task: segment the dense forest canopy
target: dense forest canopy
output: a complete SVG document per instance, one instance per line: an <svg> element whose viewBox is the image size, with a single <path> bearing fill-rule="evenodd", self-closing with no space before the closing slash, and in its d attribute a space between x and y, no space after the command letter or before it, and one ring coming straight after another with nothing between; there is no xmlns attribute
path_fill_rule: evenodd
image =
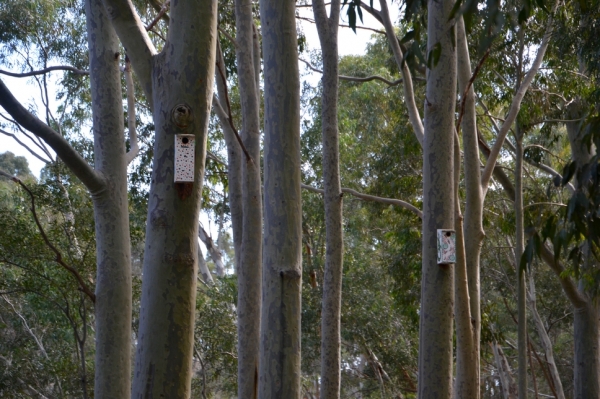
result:
<svg viewBox="0 0 600 399"><path fill-rule="evenodd" d="M46 166L34 177L26 158L0 149L0 398L123 398L127 397L210 398L417 398L421 399L600 398L600 211L598 47L600 6L597 1L484 1L232 0L4 0L0 4L0 143L16 142ZM363 54L339 56L339 27L373 33ZM19 103L14 87L36 90L37 103ZM451 260L440 259L442 234L450 236ZM300 22L316 25L317 35L310 44ZM194 144L189 158L177 157L188 139ZM180 179L174 171L191 170L192 178ZM367 26L361 22L368 13L376 22Z"/></svg>

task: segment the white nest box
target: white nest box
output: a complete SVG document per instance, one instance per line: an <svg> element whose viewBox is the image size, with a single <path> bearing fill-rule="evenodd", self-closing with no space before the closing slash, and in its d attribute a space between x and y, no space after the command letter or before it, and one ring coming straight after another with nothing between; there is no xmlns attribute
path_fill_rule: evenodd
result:
<svg viewBox="0 0 600 399"><path fill-rule="evenodd" d="M195 136L190 134L176 134L175 137L174 176L174 183L183 183L194 182L194 172L195 150Z"/></svg>
<svg viewBox="0 0 600 399"><path fill-rule="evenodd" d="M456 238L454 230L446 229L437 229L437 264L452 264L456 263Z"/></svg>

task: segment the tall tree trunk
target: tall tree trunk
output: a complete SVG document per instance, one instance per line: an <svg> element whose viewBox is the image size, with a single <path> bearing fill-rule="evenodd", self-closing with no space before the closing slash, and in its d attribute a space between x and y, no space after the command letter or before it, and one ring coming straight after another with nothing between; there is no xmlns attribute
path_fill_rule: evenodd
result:
<svg viewBox="0 0 600 399"><path fill-rule="evenodd" d="M456 314L457 333L456 376L454 398L470 398L477 399L480 393L479 382L480 369L479 365L481 316L480 315L480 255L484 234L482 225L483 203L483 195L480 182L480 163L478 146L474 90L472 84L463 100L464 95L472 75L466 35L463 18L457 21L457 72L459 93L464 104L464 112L461 125L463 139L466 200L463 232L466 269L466 280L468 309L465 304L455 303L456 308L464 308L459 320L459 313ZM463 328L465 332L462 336L458 336L459 324L464 324ZM461 227L457 221L457 249L460 241L459 231ZM461 281L457 279L457 291ZM465 341L465 335L471 336ZM457 257L457 274L459 265Z"/></svg>
<svg viewBox="0 0 600 399"><path fill-rule="evenodd" d="M97 267L95 315L96 341L95 366L95 398L122 398L130 396L131 354L132 281L127 186L121 80L119 65L119 41L106 16L104 7L100 0L86 0L85 5L89 51L94 139L94 151L95 169L109 182L103 191L92 193L95 215Z"/></svg>
<svg viewBox="0 0 600 399"><path fill-rule="evenodd" d="M154 397L186 398L190 396L192 370L194 322L196 290L198 222L203 181L208 121L212 97L216 36L216 1L172 2L169 35L163 52L151 58L151 87L154 121L156 127L153 170L149 198L143 271L143 279L139 329L132 398ZM195 135L194 183L174 183L174 135L183 133ZM144 72L145 59L135 58L135 53L128 48L135 70ZM123 29L119 35L127 47L131 35L131 30ZM114 13L113 23L119 24L117 9Z"/></svg>
<svg viewBox="0 0 600 399"><path fill-rule="evenodd" d="M235 0L236 26L236 49L237 65L242 111L242 139L250 158L242 162L243 182L243 226L240 265L238 271L238 300L237 305L238 355L238 398L257 398L258 388L258 370L260 331L262 240L262 203L260 161L260 131L259 110L260 106L254 59L254 32L251 0Z"/></svg>
<svg viewBox="0 0 600 399"><path fill-rule="evenodd" d="M454 287L453 265L437 264L437 229L454 229L454 218L453 151L447 150L453 148L456 81L456 47L454 27L447 21L454 2L450 0L437 1L431 0L428 3L428 30L427 53L431 54L439 51L436 66L432 60L427 73L427 81L425 111L425 134L423 144L423 175L422 280L421 297L418 398L423 399L447 399L451 397L452 383L453 293Z"/></svg>
<svg viewBox="0 0 600 399"><path fill-rule="evenodd" d="M237 274L241 260L242 234L243 224L242 175L243 152L234 132L233 122L228 118L231 113L229 107L228 95L226 83L227 79L227 74L219 40L217 43L216 68L215 78L218 98L213 100L213 108L220 121L222 127L227 149L228 159L228 178L229 200L233 238L235 259L234 266Z"/></svg>
<svg viewBox="0 0 600 399"><path fill-rule="evenodd" d="M574 390L576 399L600 397L600 305L587 291L584 281L580 280L578 290L581 296L586 299L585 303L575 307L574 312ZM576 163L578 168L590 162L596 149L588 147L583 140L588 128L583 126L578 122L568 122L566 126L571 148L572 158ZM569 108L568 113L569 118L578 119L584 116L580 100L576 100ZM591 261L588 253L584 257L584 263ZM581 268L584 274L589 266L583 264ZM579 183L575 181L575 187L579 190Z"/></svg>
<svg viewBox="0 0 600 399"><path fill-rule="evenodd" d="M264 399L286 398L299 399L301 391L300 379L301 343L300 339L301 299L301 242L302 238L301 223L299 80L295 13L295 2L291 0L260 0L263 46L264 74L264 131L264 227L263 250L263 283L259 372L259 398Z"/></svg>
<svg viewBox="0 0 600 399"><path fill-rule="evenodd" d="M517 279L517 297L518 319L518 388L519 398L527 398L527 344L528 340L527 331L526 304L526 278L525 269L522 269L520 263L521 257L524 251L524 227L523 204L523 134L521 129L517 122L516 127L516 161L514 174L515 178L515 200L514 204L516 225L515 260Z"/></svg>
<svg viewBox="0 0 600 399"><path fill-rule="evenodd" d="M323 64L322 91L322 112L323 174L324 200L326 229L326 251L321 320L321 398L326 399L335 399L340 397L341 374L341 337L340 333L343 264L342 196L339 166L339 136L337 116L338 86L338 35L340 0L331 1L329 18L323 0L314 0L313 9L321 46Z"/></svg>
<svg viewBox="0 0 600 399"><path fill-rule="evenodd" d="M600 368L599 351L600 347L599 320L599 306L592 301L588 301L583 307L575 308L574 313L574 398L579 399L596 398L600 397Z"/></svg>

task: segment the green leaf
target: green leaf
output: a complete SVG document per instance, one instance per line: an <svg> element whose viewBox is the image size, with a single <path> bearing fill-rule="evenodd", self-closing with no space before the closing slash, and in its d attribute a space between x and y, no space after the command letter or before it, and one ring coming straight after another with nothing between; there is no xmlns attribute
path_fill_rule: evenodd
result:
<svg viewBox="0 0 600 399"><path fill-rule="evenodd" d="M573 161L566 165L563 171L563 177L561 183L562 186L565 186L571 179L574 175L576 170L576 163Z"/></svg>
<svg viewBox="0 0 600 399"><path fill-rule="evenodd" d="M428 54L427 61L427 66L430 70L437 66L438 63L441 55L442 48L441 43L437 42L429 52Z"/></svg>
<svg viewBox="0 0 600 399"><path fill-rule="evenodd" d="M519 267L519 271L521 271L526 270L526 269L531 263L533 259L534 250L533 245L534 247L533 241L534 240L530 239L527 244L523 253L521 256Z"/></svg>
<svg viewBox="0 0 600 399"><path fill-rule="evenodd" d="M355 34L356 32L356 16L355 7L352 3L348 8L347 15L349 19L349 25L354 32Z"/></svg>
<svg viewBox="0 0 600 399"><path fill-rule="evenodd" d="M362 10L359 4L357 7L356 5L356 8L358 12L359 17L361 21L361 23L363 23L364 25L363 18Z"/></svg>
<svg viewBox="0 0 600 399"><path fill-rule="evenodd" d="M402 44L406 43L414 38L416 34L416 33L414 29L405 34L404 36L400 41L401 45Z"/></svg>

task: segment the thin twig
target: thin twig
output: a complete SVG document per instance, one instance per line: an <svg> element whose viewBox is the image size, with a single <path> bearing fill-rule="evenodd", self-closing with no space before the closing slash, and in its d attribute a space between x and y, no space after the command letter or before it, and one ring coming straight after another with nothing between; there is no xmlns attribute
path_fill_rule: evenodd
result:
<svg viewBox="0 0 600 399"><path fill-rule="evenodd" d="M170 0L167 0L163 5L160 10L156 17L151 22L146 28L145 26L146 31L149 31L153 29L153 28L163 16L164 16L168 9L170 4Z"/></svg>
<svg viewBox="0 0 600 399"><path fill-rule="evenodd" d="M486 52L480 60L473 73L463 93L461 98L460 111L456 126L456 131L460 133L460 127L465 110L466 103L466 99L474 81L476 78L484 62L490 54L491 46L489 46Z"/></svg>
<svg viewBox="0 0 600 399"><path fill-rule="evenodd" d="M217 30L221 33L231 41L235 48L236 47L237 49L238 45L236 39L232 36L225 30L219 26Z"/></svg>
<svg viewBox="0 0 600 399"><path fill-rule="evenodd" d="M83 279L77 270L66 263L63 259L62 255L58 249L51 243L42 226L37 215L35 207L35 199L33 194L27 186L18 178L0 170L0 176L4 176L17 183L27 192L31 199L31 210L34 220L43 239L46 244L55 254L55 261L74 276L80 286L80 290L84 292L94 304L96 299L95 295L85 283Z"/></svg>
<svg viewBox="0 0 600 399"><path fill-rule="evenodd" d="M387 79L377 75L373 75L366 77L355 77L342 75L338 75L338 79L343 81L364 82L372 81L374 80L378 80L383 82L390 86L395 86L400 84L404 81L402 78L394 81L391 81ZM315 67L307 61L299 57L299 60L306 64L309 69L315 72L323 74L323 71ZM415 78L415 80L424 81L426 79L421 78Z"/></svg>
<svg viewBox="0 0 600 399"><path fill-rule="evenodd" d="M347 193L366 201L377 202L401 207L412 212L420 218L423 216L421 210L409 203L401 200L375 196L361 193L355 190L348 188L341 187L342 193ZM301 184L301 188L302 188L315 193L324 194L324 190L313 187L305 184Z"/></svg>
<svg viewBox="0 0 600 399"><path fill-rule="evenodd" d="M359 29L371 31L381 34L385 35L385 31L380 30L361 26L355 26L356 29ZM304 20L311 23L315 23L315 20L313 19L308 18L304 17L296 16L296 19ZM353 28L349 25L339 24L340 27L349 28Z"/></svg>
<svg viewBox="0 0 600 399"><path fill-rule="evenodd" d="M233 118L231 112L231 106L228 94L226 78L223 71L222 71L220 63L217 65L217 69L224 85L226 89L225 92L225 98L227 106L227 112L229 124L233 131L239 144L243 151L246 157L247 162L254 162L252 158L245 147L241 138L238 132L233 123Z"/></svg>

